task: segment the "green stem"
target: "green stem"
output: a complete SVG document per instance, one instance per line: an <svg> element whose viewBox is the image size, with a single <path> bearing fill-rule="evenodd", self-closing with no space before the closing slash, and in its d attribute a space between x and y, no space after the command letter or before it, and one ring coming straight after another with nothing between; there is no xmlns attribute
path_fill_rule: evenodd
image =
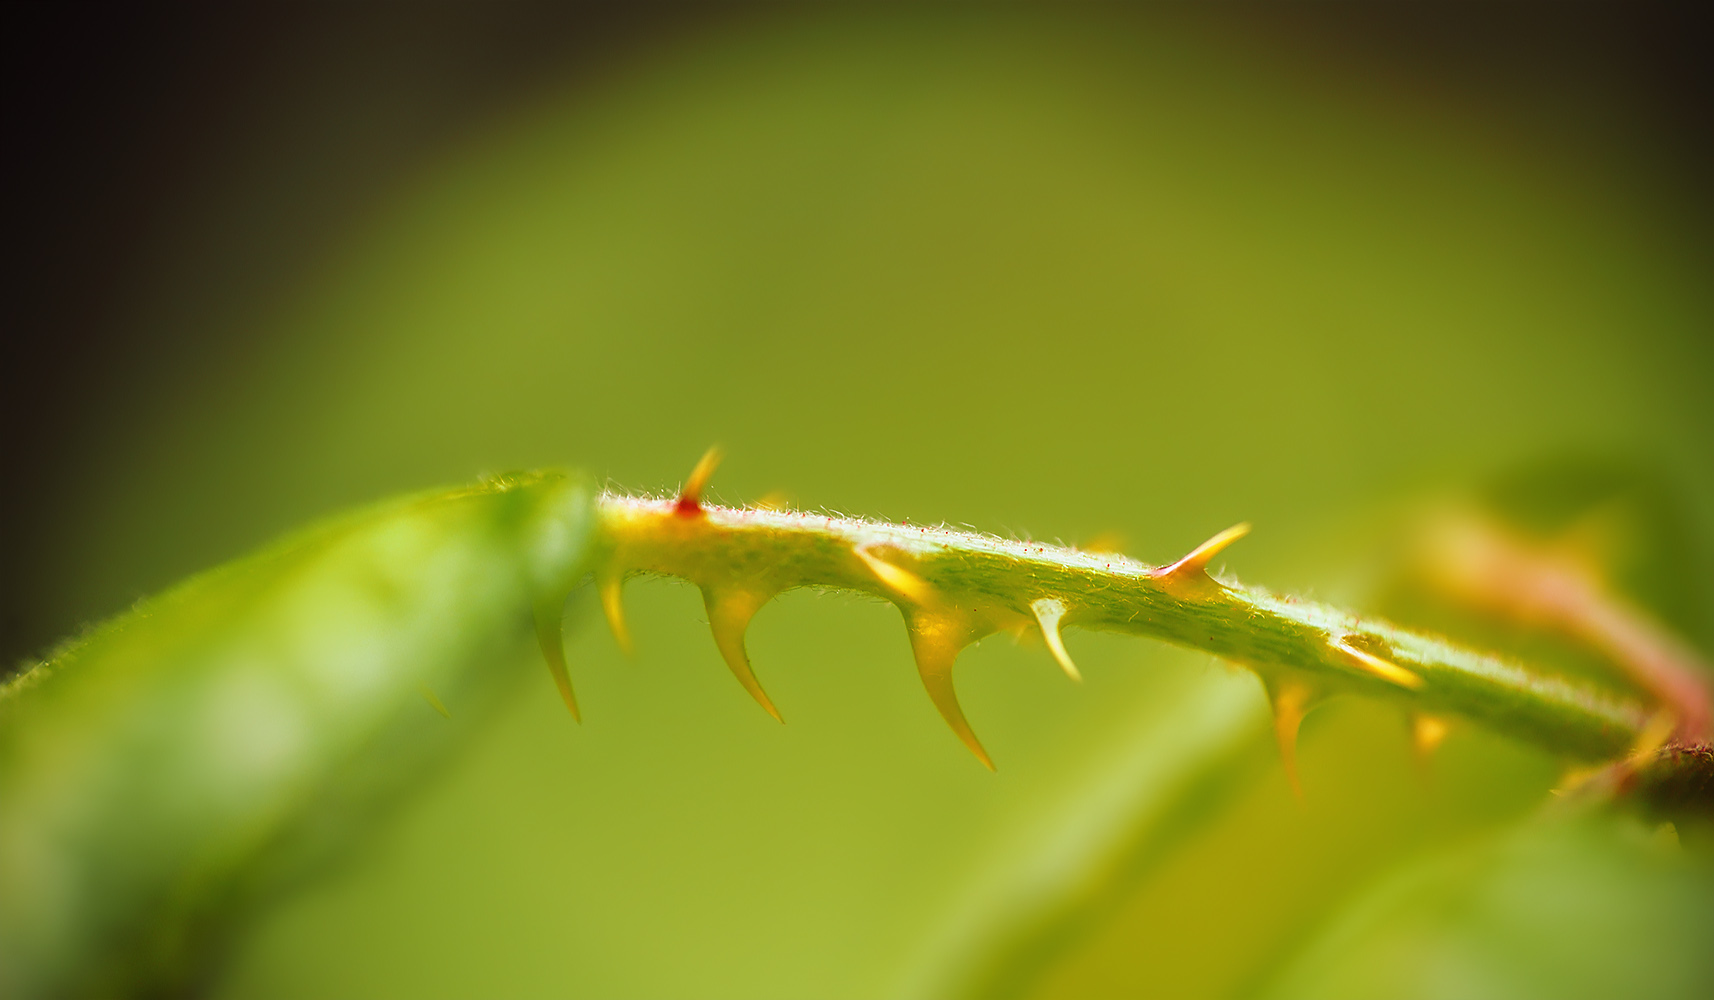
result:
<svg viewBox="0 0 1714 1000"><path fill-rule="evenodd" d="M611 617L617 619L617 583L640 572L684 578L703 587L718 642L732 668L770 712L772 707L750 674L741 634L755 608L783 590L806 587L861 591L892 601L903 611L926 686L945 717L976 754L987 760L951 694L950 664L960 648L994 631L1039 628L1051 649L1060 650L1060 627L1124 631L1206 651L1258 671L1279 703L1295 705L1344 690L1389 699L1417 713L1462 715L1570 758L1594 761L1618 757L1631 747L1650 716L1645 706L1436 638L1327 606L1211 578L1204 567L1242 528L1221 535L1170 567L1153 567L1126 557L958 531L804 513L703 506L692 494L673 500L608 495L599 500L601 559L597 572Z"/></svg>

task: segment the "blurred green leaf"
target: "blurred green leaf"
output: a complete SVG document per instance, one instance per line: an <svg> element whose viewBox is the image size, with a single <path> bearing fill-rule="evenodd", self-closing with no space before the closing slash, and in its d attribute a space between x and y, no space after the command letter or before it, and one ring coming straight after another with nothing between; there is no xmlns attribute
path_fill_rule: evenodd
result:
<svg viewBox="0 0 1714 1000"><path fill-rule="evenodd" d="M1671 833L1653 833L1631 820L1604 815L1539 820L1410 865L1353 899L1264 996L1332 999L1364 997L1568 998L1603 997L1670 998L1703 996L1714 986L1714 953L1708 948L1709 928L1714 925L1714 870L1706 858L1685 854Z"/></svg>

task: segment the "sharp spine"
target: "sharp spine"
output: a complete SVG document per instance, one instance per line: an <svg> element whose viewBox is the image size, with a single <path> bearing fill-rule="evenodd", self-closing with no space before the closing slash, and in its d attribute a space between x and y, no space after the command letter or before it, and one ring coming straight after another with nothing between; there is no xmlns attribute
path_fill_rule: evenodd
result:
<svg viewBox="0 0 1714 1000"><path fill-rule="evenodd" d="M1330 642L1334 649L1343 654L1351 663L1369 674L1410 690L1419 690L1423 685L1423 681L1418 675L1383 658L1355 647L1348 642L1346 634L1336 634L1330 637Z"/></svg>
<svg viewBox="0 0 1714 1000"><path fill-rule="evenodd" d="M622 600L624 578L622 572L614 571L601 577L598 586L603 614L611 632L622 653L627 657L634 657L635 649L626 624Z"/></svg>
<svg viewBox="0 0 1714 1000"><path fill-rule="evenodd" d="M1156 571L1155 575L1163 577L1187 577L1206 572L1207 565L1226 548L1249 534L1253 528L1247 521L1228 528L1216 534L1171 565Z"/></svg>
<svg viewBox="0 0 1714 1000"><path fill-rule="evenodd" d="M557 600L545 599L537 603L533 610L536 634L543 656L564 703L575 721L581 723L581 715L572 686L565 657L561 627L564 600L563 596Z"/></svg>
<svg viewBox="0 0 1714 1000"><path fill-rule="evenodd" d="M968 723L957 699L952 676L953 667L960 650L993 630L979 627L970 616L953 611L916 609L906 612L906 624L919 673L931 700L953 732L986 768L993 772L995 766Z"/></svg>
<svg viewBox="0 0 1714 1000"><path fill-rule="evenodd" d="M1225 549L1251 532L1251 525L1245 522L1233 526L1215 535L1169 566L1154 570L1150 575L1159 580L1164 587L1184 597L1207 597L1219 592L1220 585L1206 572L1207 565Z"/></svg>
<svg viewBox="0 0 1714 1000"><path fill-rule="evenodd" d="M677 499L675 510L678 515L686 517L694 517L702 514L701 501L701 494L721 461L723 451L717 446L712 446L703 455L684 484Z"/></svg>
<svg viewBox="0 0 1714 1000"><path fill-rule="evenodd" d="M1040 598L1030 605L1049 651L1070 680L1081 682L1081 675L1064 646L1059 625L1067 610L1064 603L1054 598Z"/></svg>
<svg viewBox="0 0 1714 1000"><path fill-rule="evenodd" d="M877 555L869 545L855 547L852 551L866 566L880 582L895 593L921 606L927 606L934 603L935 592L933 587L917 575Z"/></svg>
<svg viewBox="0 0 1714 1000"><path fill-rule="evenodd" d="M751 667L745 644L745 635L748 625L756 612L772 596L741 589L704 587L702 591L710 625L717 648L734 675L747 692L777 721L783 723L783 718L761 686Z"/></svg>
<svg viewBox="0 0 1714 1000"><path fill-rule="evenodd" d="M1299 773L1296 749L1298 733L1303 718L1312 706L1313 693L1310 687L1296 680L1286 680L1267 686L1274 717L1275 734L1286 774L1294 794L1301 803L1304 799Z"/></svg>

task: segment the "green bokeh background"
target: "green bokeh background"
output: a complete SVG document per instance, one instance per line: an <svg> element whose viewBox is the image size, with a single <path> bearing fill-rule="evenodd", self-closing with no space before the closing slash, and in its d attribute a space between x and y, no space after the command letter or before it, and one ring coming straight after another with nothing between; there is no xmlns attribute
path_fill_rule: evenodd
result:
<svg viewBox="0 0 1714 1000"><path fill-rule="evenodd" d="M1243 39L1166 17L894 12L759 17L664 46L593 86L542 94L488 122L369 205L294 290L225 312L249 343L240 366L188 371L163 405L124 417L60 493L59 561L41 583L54 607L102 607L352 502L507 468L576 462L626 488L670 489L714 441L729 454L713 492L734 501L784 489L801 505L1075 541L1118 530L1135 556L1161 562L1238 519L1258 527L1227 563L1244 580L1360 600L1347 567L1385 511L1426 493L1457 490L1508 464L1561 452L1636 455L1701 498L1714 492L1706 263L1671 224L1670 202L1636 164L1518 142L1489 123L1289 69ZM752 660L790 724L773 725L731 681L707 637L694 588L639 582L627 594L640 656L627 664L583 601L570 653L587 722L575 727L521 646L517 692L494 722L338 871L261 914L220 977L217 996L870 996L934 989L981 893L1045 849L1038 834L1136 746L1212 698L1253 732L1265 725L1260 685L1204 656L1101 635L1069 640L1088 682L1069 686L1041 650L990 639L961 659L959 690L1000 771L976 767L923 698L895 611L852 599L792 593L762 612L749 635ZM1218 828L1175 855L1041 987L1067 996L1154 985L1173 995L1226 995L1262 986L1340 900L1395 861L1527 813L1558 774L1551 759L1478 733L1457 733L1434 780L1420 778L1396 717L1355 703L1313 717L1305 732L1306 810L1295 804L1261 741ZM192 317L203 289L192 274L158 293L141 327Z"/></svg>

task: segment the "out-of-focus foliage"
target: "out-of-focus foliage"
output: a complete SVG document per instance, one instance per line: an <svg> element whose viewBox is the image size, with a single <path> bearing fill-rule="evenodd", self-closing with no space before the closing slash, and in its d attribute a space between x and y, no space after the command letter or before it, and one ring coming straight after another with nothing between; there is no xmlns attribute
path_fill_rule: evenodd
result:
<svg viewBox="0 0 1714 1000"><path fill-rule="evenodd" d="M228 943L237 914L313 870L394 800L398 790L508 685L497 652L515 644L520 611L542 601L556 607L584 574L595 522L593 485L583 476L558 472L511 477L380 505L307 529L251 556L205 573L103 624L0 692L0 993L9 996L117 996L180 992L207 979L205 964ZM437 692L466 707L454 723Z"/></svg>
<svg viewBox="0 0 1714 1000"><path fill-rule="evenodd" d="M1714 979L1714 959L1707 947L1714 875L1705 859L1690 861L1672 838L1655 835L1635 824L1606 817L1570 820L1560 817L1404 866L1349 902L1338 920L1299 957L1269 997L1435 997L1504 998L1691 997L1703 994Z"/></svg>
<svg viewBox="0 0 1714 1000"><path fill-rule="evenodd" d="M491 469L580 461L638 487L673 483L714 439L734 454L716 490L747 499L783 487L802 503L1082 540L1117 529L1142 559L1161 560L1242 518L1259 529L1226 562L1242 578L1356 602L1370 592L1346 568L1381 535L1376 512L1546 452L1633 452L1694 495L1711 496L1706 292L1626 163L1565 159L1405 102L1290 73L1256 49L1184 23L1082 16L888 13L766 19L666 51L598 88L524 107L410 178L350 232L304 289L250 311L243 368L174 386L65 484L64 562L43 585L77 608L213 563L296 522L369 497ZM333 876L261 913L221 975L220 995L866 996L937 989L1021 960L1030 971L1000 982L1046 997L1144 991L1195 997L1367 985L1456 961L1470 935L1517 932L1541 883L1671 915L1687 896L1666 884L1675 864L1600 826L1511 829L1539 809L1560 768L1542 754L1472 730L1455 731L1425 776L1398 718L1374 705L1338 702L1306 720L1300 807L1266 747L1260 687L1205 658L1109 636L1071 636L1085 685L1068 686L1041 651L990 640L961 659L960 695L1001 769L990 776L956 746L926 703L889 610L800 592L769 606L750 632L750 652L790 725L773 725L724 674L691 588L635 585L628 596L641 656L627 665L594 627L572 641L586 723L574 727L539 668L464 753ZM1032 958L993 945L1028 936L1032 877L1084 914L1069 937ZM1482 983L1550 982L1523 944L1459 965ZM1567 906L1551 942L1601 953L1606 925ZM149 323L190 321L201 289L164 290ZM1679 608L1674 586L1658 612L1703 639L1708 606ZM1228 742L1200 740L1184 717L1214 719ZM1708 510L1695 508L1674 534L1707 533ZM1094 890L1062 888L1091 870Z"/></svg>

